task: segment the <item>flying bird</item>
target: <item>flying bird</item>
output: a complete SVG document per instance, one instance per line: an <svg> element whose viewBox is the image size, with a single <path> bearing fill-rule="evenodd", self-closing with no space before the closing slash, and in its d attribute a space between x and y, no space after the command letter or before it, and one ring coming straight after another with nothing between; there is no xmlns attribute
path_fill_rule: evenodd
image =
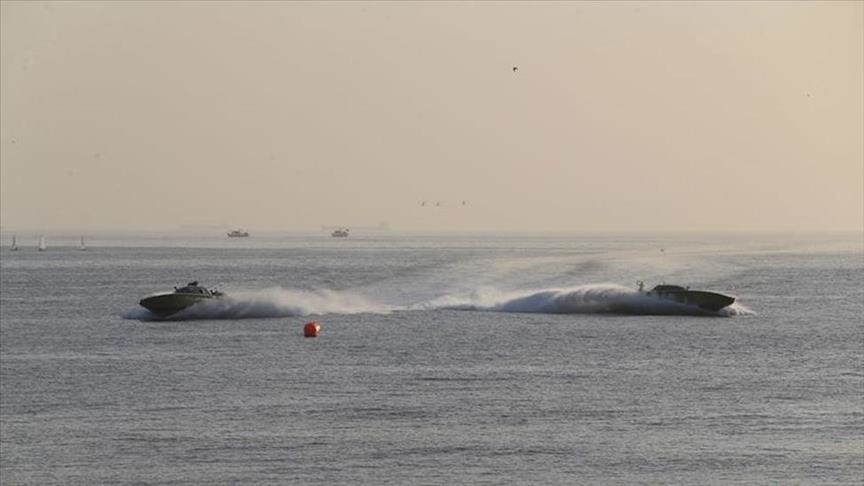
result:
<svg viewBox="0 0 864 486"><path fill-rule="evenodd" d="M518 67L517 66L514 66L513 65L512 70L514 73L518 71Z"/></svg>

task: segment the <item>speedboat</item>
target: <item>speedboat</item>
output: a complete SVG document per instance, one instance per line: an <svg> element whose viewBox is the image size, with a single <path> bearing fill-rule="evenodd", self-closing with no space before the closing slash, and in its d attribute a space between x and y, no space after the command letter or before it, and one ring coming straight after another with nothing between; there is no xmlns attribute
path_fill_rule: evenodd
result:
<svg viewBox="0 0 864 486"><path fill-rule="evenodd" d="M186 286L179 288L175 287L174 291L155 294L146 297L139 302L140 305L159 317L163 318L168 317L182 310L204 301L216 298L220 298L224 296L222 292L211 290L199 285L197 281L188 283Z"/></svg>
<svg viewBox="0 0 864 486"><path fill-rule="evenodd" d="M349 229L347 228L339 228L335 230L331 233L332 238L333 237L343 238L349 236Z"/></svg>
<svg viewBox="0 0 864 486"><path fill-rule="evenodd" d="M708 291L696 290L692 290L688 287L664 284L658 285L649 291L644 291L644 285L642 281L638 282L639 287L639 291L645 295L690 306L694 306L707 311L715 312L734 303L736 298L722 294Z"/></svg>
<svg viewBox="0 0 864 486"><path fill-rule="evenodd" d="M227 233L228 237L249 237L249 232L238 229L235 229Z"/></svg>

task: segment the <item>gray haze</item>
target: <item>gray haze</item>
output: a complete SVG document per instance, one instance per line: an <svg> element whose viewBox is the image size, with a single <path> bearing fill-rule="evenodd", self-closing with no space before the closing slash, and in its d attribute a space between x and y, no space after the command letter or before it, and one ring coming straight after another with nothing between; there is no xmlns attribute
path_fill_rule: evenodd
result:
<svg viewBox="0 0 864 486"><path fill-rule="evenodd" d="M335 3L3 2L0 85L0 216L4 228L149 229L196 225L225 225L255 229L304 230L326 225L375 225L384 220L399 230L861 230L864 225L864 2L671 3Z"/></svg>

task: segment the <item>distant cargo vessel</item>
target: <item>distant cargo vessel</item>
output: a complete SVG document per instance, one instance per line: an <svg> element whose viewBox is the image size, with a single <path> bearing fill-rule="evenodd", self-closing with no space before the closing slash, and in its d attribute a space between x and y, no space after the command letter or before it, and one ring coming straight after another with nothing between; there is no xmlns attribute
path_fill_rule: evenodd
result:
<svg viewBox="0 0 864 486"><path fill-rule="evenodd" d="M233 230L228 233L227 232L228 237L249 237L249 233L246 231L241 230L237 229L238 230Z"/></svg>
<svg viewBox="0 0 864 486"><path fill-rule="evenodd" d="M347 228L339 228L335 230L331 233L331 237L344 238L349 236L349 229Z"/></svg>

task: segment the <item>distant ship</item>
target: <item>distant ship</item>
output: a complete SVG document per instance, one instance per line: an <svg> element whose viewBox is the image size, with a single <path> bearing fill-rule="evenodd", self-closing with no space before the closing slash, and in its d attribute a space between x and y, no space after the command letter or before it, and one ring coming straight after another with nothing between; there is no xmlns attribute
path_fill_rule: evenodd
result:
<svg viewBox="0 0 864 486"><path fill-rule="evenodd" d="M19 249L16 242L16 238L13 234L12 239L12 243L10 249L12 251L16 251Z"/></svg>
<svg viewBox="0 0 864 486"><path fill-rule="evenodd" d="M139 301L140 305L159 317L168 317L180 311L200 302L216 298L222 298L224 294L218 291L199 286L197 281L194 281L181 288L177 288L172 292L168 292L160 293L148 296Z"/></svg>
<svg viewBox="0 0 864 486"><path fill-rule="evenodd" d="M340 238L344 238L349 236L349 229L347 228L339 228L335 230L331 233L332 238L333 237Z"/></svg>
<svg viewBox="0 0 864 486"><path fill-rule="evenodd" d="M86 251L87 249L86 245L85 244L84 238L85 237L81 236L79 250L82 251Z"/></svg>
<svg viewBox="0 0 864 486"><path fill-rule="evenodd" d="M694 306L704 310L715 312L734 303L735 298L726 295L708 291L695 290L675 285L668 285L664 284L658 285L649 291L644 291L644 285L642 281L638 282L640 292L647 296L655 297L659 299L668 300L685 305Z"/></svg>
<svg viewBox="0 0 864 486"><path fill-rule="evenodd" d="M46 240L44 236L40 236L39 242L37 247L38 251L46 251L47 247Z"/></svg>
<svg viewBox="0 0 864 486"><path fill-rule="evenodd" d="M237 229L229 232L227 234L228 237L249 237L249 233L247 231L239 230L241 229Z"/></svg>

